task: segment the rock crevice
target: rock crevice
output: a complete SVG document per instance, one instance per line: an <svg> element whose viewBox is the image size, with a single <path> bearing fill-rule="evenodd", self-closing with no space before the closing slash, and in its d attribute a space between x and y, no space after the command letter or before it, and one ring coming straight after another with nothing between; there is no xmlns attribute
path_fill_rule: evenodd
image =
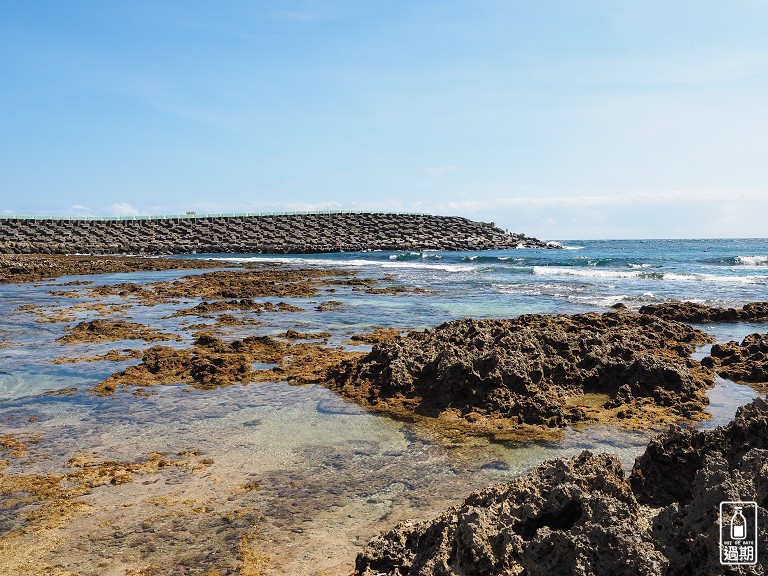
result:
<svg viewBox="0 0 768 576"><path fill-rule="evenodd" d="M656 438L637 461L627 482L619 461L612 455L584 452L577 457L547 461L521 478L474 492L462 503L430 521L400 523L390 531L371 540L356 559L355 576L465 576L552 575L595 576L625 574L656 576L768 574L768 556L758 554L758 565L724 567L720 564L719 503L726 500L750 500L758 503L758 550L768 550L768 403L759 398L740 410L732 424L707 431L675 428Z"/></svg>
<svg viewBox="0 0 768 576"><path fill-rule="evenodd" d="M621 311L601 315L592 313L569 316L526 315L506 320L465 319L449 322L429 330L414 332L375 344L370 354L351 360L331 373L333 388L346 397L374 410L397 415L416 414L429 417L448 417L480 433L494 433L529 426L560 428L570 423L610 419L641 425L644 417L658 424L666 419L702 417L707 403L705 390L714 384L714 373L689 357L698 345L710 340L705 333L677 322Z"/></svg>

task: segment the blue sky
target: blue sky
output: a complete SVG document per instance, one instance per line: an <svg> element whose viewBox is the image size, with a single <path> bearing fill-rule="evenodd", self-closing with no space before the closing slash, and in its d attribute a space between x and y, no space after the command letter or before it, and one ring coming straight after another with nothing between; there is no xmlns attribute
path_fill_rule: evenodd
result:
<svg viewBox="0 0 768 576"><path fill-rule="evenodd" d="M0 212L31 214L113 215L333 209L417 211L468 216L548 239L768 236L768 3L760 0L696 1L371 0L195 1L45 1L0 3Z"/></svg>

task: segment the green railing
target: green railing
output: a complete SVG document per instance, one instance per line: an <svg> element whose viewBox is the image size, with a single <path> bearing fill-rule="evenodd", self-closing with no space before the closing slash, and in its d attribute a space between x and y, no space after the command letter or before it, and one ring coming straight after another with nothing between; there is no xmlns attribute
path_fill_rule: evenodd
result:
<svg viewBox="0 0 768 576"><path fill-rule="evenodd" d="M204 214L190 213L175 215L149 215L127 216L73 216L0 214L0 220L48 220L71 221L132 221L155 220L199 219L212 218L259 217L310 215L345 215L349 214L368 215L395 215L432 216L426 213L406 212L386 212L338 210L329 210L327 211L259 212L237 213L208 213Z"/></svg>

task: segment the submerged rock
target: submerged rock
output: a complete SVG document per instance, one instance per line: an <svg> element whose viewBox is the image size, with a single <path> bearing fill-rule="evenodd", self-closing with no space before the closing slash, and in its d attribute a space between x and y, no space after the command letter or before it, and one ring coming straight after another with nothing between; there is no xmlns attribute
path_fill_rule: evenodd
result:
<svg viewBox="0 0 768 576"><path fill-rule="evenodd" d="M670 320L698 323L739 321L750 320L768 320L768 302L759 302L749 303L740 308L728 308L712 307L697 303L687 302L666 302L668 303L646 305L640 308L639 313L651 315Z"/></svg>
<svg viewBox="0 0 768 576"><path fill-rule="evenodd" d="M764 334L755 333L746 336L740 344L734 341L723 344L716 344L711 348L710 356L703 359L702 364L713 369L722 377L737 381L751 383L763 383L768 384L768 333Z"/></svg>
<svg viewBox="0 0 768 576"><path fill-rule="evenodd" d="M334 373L332 387L346 397L380 412L448 418L483 434L527 426L558 428L574 422L610 419L640 426L680 417L701 417L708 402L704 391L713 384L714 374L689 357L697 345L709 341L707 334L683 324L621 311L601 315L593 313L568 316L526 315L507 320L462 319L377 343L369 354L344 364Z"/></svg>
<svg viewBox="0 0 768 576"><path fill-rule="evenodd" d="M83 321L74 326L67 334L57 339L58 342L69 344L76 343L93 343L126 340L143 340L147 342L152 342L162 340L170 340L181 341L181 337L175 334L161 332L158 328L147 327L141 324L119 320L101 319Z"/></svg>
<svg viewBox="0 0 768 576"><path fill-rule="evenodd" d="M126 367L90 389L94 393L104 396L114 394L120 387L133 386L142 387L169 384L187 384L203 390L240 383L265 382L315 383L323 380L329 365L334 365L359 353L347 352L340 348L323 346L313 343L301 341L305 337L324 337L326 333L306 334L290 331L279 336L287 338L288 342L265 336L252 336L226 343L212 333L199 332L192 348L176 348L159 345L151 347L143 352L141 364ZM276 365L266 369L255 367L256 363Z"/></svg>
<svg viewBox="0 0 768 576"><path fill-rule="evenodd" d="M356 559L355 575L420 576L476 575L480 576L535 575L595 575L632 574L672 576L768 573L768 511L768 403L759 398L739 410L733 423L707 432L676 428L656 438L636 461L628 483L616 457L585 452L575 458L547 461L521 478L473 492L463 503L428 522L404 522L370 541ZM758 502L758 565L723 567L720 563L719 502L726 500L745 500Z"/></svg>

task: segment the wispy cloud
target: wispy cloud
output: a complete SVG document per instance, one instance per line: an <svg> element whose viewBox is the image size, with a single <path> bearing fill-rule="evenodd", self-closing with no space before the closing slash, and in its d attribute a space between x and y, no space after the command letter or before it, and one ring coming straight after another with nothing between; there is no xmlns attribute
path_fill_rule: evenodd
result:
<svg viewBox="0 0 768 576"><path fill-rule="evenodd" d="M453 165L446 165L444 166L436 166L428 167L424 168L424 172L432 176L442 176L449 173L457 171L459 169Z"/></svg>
<svg viewBox="0 0 768 576"><path fill-rule="evenodd" d="M332 210L349 209L342 204L334 201L317 202L285 201L254 201L250 202L209 203L196 203L186 206L183 211L192 209L198 212L198 214L207 213L222 213L245 212L249 213L270 212L294 212Z"/></svg>
<svg viewBox="0 0 768 576"><path fill-rule="evenodd" d="M485 200L452 201L439 205L439 210L467 210L476 211L501 207L516 208L577 208L616 207L636 205L665 205L685 203L693 204L735 202L754 200L763 200L768 198L768 191L750 190L711 190L707 191L691 190L670 190L671 191L629 193L610 195L588 195L533 197L501 197Z"/></svg>
<svg viewBox="0 0 768 576"><path fill-rule="evenodd" d="M122 202L120 203L115 203L111 205L109 210L113 216L136 216L140 215L139 209L126 202Z"/></svg>
<svg viewBox="0 0 768 576"><path fill-rule="evenodd" d="M69 212L70 211L79 213L80 216L93 215L93 211L88 207L84 205L78 204L73 204L68 207Z"/></svg>
<svg viewBox="0 0 768 576"><path fill-rule="evenodd" d="M546 66L532 67L530 79L537 82L550 83L586 84L667 85L693 85L720 84L741 81L763 74L768 63L768 51L749 51L715 52L704 50L692 53L668 54L640 57L600 57L577 59L570 59L561 63L548 62Z"/></svg>

